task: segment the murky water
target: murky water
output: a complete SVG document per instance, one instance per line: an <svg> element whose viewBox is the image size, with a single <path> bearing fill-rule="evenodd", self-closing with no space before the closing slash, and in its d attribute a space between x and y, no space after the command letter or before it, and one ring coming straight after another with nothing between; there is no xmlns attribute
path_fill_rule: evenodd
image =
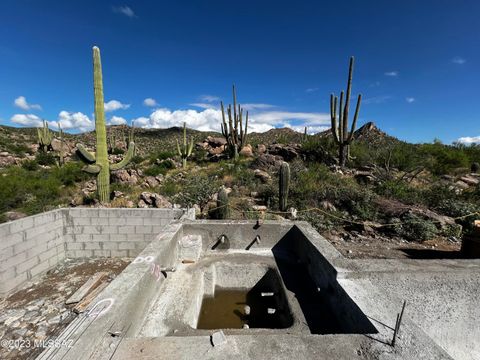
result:
<svg viewBox="0 0 480 360"><path fill-rule="evenodd" d="M217 288L214 297L204 297L201 308L197 325L197 329L241 329L246 324L251 328L285 328L291 326L293 321L287 305L285 303L284 297L267 289L260 289L254 288L247 291L244 289L229 289ZM270 291L273 296L262 296L261 294L266 291ZM249 311L245 309L248 307Z"/></svg>

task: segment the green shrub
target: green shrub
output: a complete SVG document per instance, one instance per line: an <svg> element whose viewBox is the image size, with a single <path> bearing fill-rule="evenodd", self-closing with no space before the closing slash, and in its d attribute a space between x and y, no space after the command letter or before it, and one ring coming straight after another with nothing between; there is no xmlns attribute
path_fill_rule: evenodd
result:
<svg viewBox="0 0 480 360"><path fill-rule="evenodd" d="M39 167L37 161L35 160L25 160L27 161L23 161L21 166L26 170L30 171L34 171L38 170Z"/></svg>
<svg viewBox="0 0 480 360"><path fill-rule="evenodd" d="M376 193L380 195L388 198L395 199L408 204L414 204L419 202L422 199L421 192L404 181L388 180L377 185L375 188Z"/></svg>
<svg viewBox="0 0 480 360"><path fill-rule="evenodd" d="M406 214L402 219L401 223L395 226L394 230L398 233L397 234L408 240L415 241L425 241L433 238L438 235L438 230L435 224L428 220L423 219L416 215L412 214Z"/></svg>
<svg viewBox="0 0 480 360"><path fill-rule="evenodd" d="M154 164L148 167L148 168L144 170L144 174L148 176L156 176L160 174L165 175L168 171L169 170L175 168L175 163L171 160L165 160L158 164Z"/></svg>
<svg viewBox="0 0 480 360"><path fill-rule="evenodd" d="M151 154L150 158L150 162L153 163L154 163L158 160L159 161L163 160L172 159L177 155L175 152L171 151L158 151L160 152L155 152Z"/></svg>
<svg viewBox="0 0 480 360"><path fill-rule="evenodd" d="M73 185L78 182L87 180L89 177L87 173L82 170L83 164L76 162L69 162L64 165L60 167L56 167L52 169L52 175L60 181L63 185L68 186Z"/></svg>
<svg viewBox="0 0 480 360"><path fill-rule="evenodd" d="M36 154L36 160L38 164L46 166L51 166L56 164L56 158L52 153L40 151Z"/></svg>
<svg viewBox="0 0 480 360"><path fill-rule="evenodd" d="M183 206L187 206L191 207L195 204L199 205L202 212L214 193L218 190L219 186L219 182L214 179L213 177L204 175L198 175L187 178L181 185L178 193L175 197L175 201L180 203Z"/></svg>

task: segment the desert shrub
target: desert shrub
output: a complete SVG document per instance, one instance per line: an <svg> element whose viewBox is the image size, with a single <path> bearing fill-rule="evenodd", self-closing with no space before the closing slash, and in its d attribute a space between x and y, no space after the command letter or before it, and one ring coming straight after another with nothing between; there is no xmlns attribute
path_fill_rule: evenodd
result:
<svg viewBox="0 0 480 360"><path fill-rule="evenodd" d="M170 178L163 182L162 186L160 188L160 193L163 195L170 197L175 195L180 189L180 185L179 183Z"/></svg>
<svg viewBox="0 0 480 360"><path fill-rule="evenodd" d="M62 184L60 180L47 171L39 172L31 172L19 167L13 167L4 172L0 178L0 213L15 209L21 209L28 214L32 214L47 210L56 204L58 201Z"/></svg>
<svg viewBox="0 0 480 360"><path fill-rule="evenodd" d="M88 174L82 170L83 164L76 162L69 162L64 165L60 167L56 167L52 169L51 174L60 181L63 185L68 186L72 185L78 182L83 181L89 178Z"/></svg>
<svg viewBox="0 0 480 360"><path fill-rule="evenodd" d="M308 170L292 174L292 178L290 190L290 198L295 208L300 209L304 209L310 207L319 207L321 201L325 200L330 202L339 210L347 211L355 218L374 220L378 214L376 208L373 204L373 200L377 196L368 188L360 185L354 180L350 178L344 178L330 172L325 165L315 163L310 166Z"/></svg>
<svg viewBox="0 0 480 360"><path fill-rule="evenodd" d="M160 174L165 175L168 171L169 170L175 168L175 165L172 160L165 160L157 164L154 164L150 166L144 170L144 174L148 176L156 176Z"/></svg>
<svg viewBox="0 0 480 360"><path fill-rule="evenodd" d="M427 167L433 174L438 175L450 173L457 168L469 168L470 162L471 162L463 150L456 147L444 145L438 142L431 144L422 144L419 148L419 153L423 157Z"/></svg>
<svg viewBox="0 0 480 360"><path fill-rule="evenodd" d="M150 162L154 164L157 160L160 161L169 159L173 159L177 154L175 152L171 151L159 151L151 154L150 158Z"/></svg>
<svg viewBox="0 0 480 360"><path fill-rule="evenodd" d="M203 210L212 196L219 188L219 183L212 177L204 175L199 175L197 176L193 176L185 179L184 183L180 186L178 194L175 197L175 201L179 203L183 206L187 206L191 207L196 204L200 207L201 211Z"/></svg>
<svg viewBox="0 0 480 360"><path fill-rule="evenodd" d="M38 164L46 166L51 166L56 164L56 158L53 154L53 153L41 151L39 151L36 155L36 160Z"/></svg>
<svg viewBox="0 0 480 360"><path fill-rule="evenodd" d="M27 160L23 162L21 166L26 170L30 171L34 171L38 170L39 166L37 161L33 159L34 160Z"/></svg>
<svg viewBox="0 0 480 360"><path fill-rule="evenodd" d="M425 241L431 239L436 236L439 232L435 224L428 220L426 220L414 214L409 213L404 216L399 224L394 227L395 232L402 237L408 240L415 241Z"/></svg>
<svg viewBox="0 0 480 360"><path fill-rule="evenodd" d="M388 180L378 184L375 188L375 192L380 195L388 198L395 199L408 204L413 204L418 203L421 199L421 192L417 189L407 183L403 181Z"/></svg>
<svg viewBox="0 0 480 360"><path fill-rule="evenodd" d="M123 149L119 148L115 148L113 149L112 149L111 153L114 155L121 155L125 153L125 151Z"/></svg>
<svg viewBox="0 0 480 360"><path fill-rule="evenodd" d="M478 173L478 172L480 169L480 164L478 162L474 162L472 163L470 168L472 173Z"/></svg>

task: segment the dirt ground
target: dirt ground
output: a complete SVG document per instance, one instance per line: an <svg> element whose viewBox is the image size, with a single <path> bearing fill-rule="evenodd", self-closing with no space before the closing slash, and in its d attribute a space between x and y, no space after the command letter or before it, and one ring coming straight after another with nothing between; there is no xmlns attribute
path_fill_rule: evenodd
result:
<svg viewBox="0 0 480 360"><path fill-rule="evenodd" d="M461 241L454 239L449 240L444 238L440 238L434 239L420 243L418 242L411 242L398 238L389 238L376 235L370 236L357 235L353 237L340 237L334 232L325 232L321 234L344 256L348 258L381 258L385 259L400 258L429 259L446 259L461 258L460 247L461 249Z"/></svg>
<svg viewBox="0 0 480 360"><path fill-rule="evenodd" d="M112 280L130 263L131 259L123 258L102 258L86 260L66 260L34 282L25 286L0 302L0 359L17 359L22 360L33 359L43 351L42 341L54 339L77 315L72 311L73 306L65 306L65 301L93 275L100 271L106 272L108 276L108 282Z"/></svg>

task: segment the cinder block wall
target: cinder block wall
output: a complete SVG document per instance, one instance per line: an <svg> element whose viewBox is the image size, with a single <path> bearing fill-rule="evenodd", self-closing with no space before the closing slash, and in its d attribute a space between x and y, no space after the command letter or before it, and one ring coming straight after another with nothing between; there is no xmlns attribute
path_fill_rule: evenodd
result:
<svg viewBox="0 0 480 360"><path fill-rule="evenodd" d="M162 232L165 226L175 220L182 218L194 219L194 212L180 209L128 209L116 208L112 209L104 208L100 209L90 208L74 208L70 209L60 209L6 223L0 225L0 297L4 296L30 279L54 267L66 257L74 258L89 257L136 257L158 233Z"/></svg>
<svg viewBox="0 0 480 360"><path fill-rule="evenodd" d="M64 232L64 218L62 210L57 210L25 218L0 225L0 296L17 287L25 282L55 266L60 261L64 259L65 255L63 234Z"/></svg>
<svg viewBox="0 0 480 360"><path fill-rule="evenodd" d="M171 222L181 217L185 212L181 209L110 209L106 208L98 209L77 208L66 210L65 223L65 244L66 256L71 258L90 257L136 257L153 239L159 233Z"/></svg>

